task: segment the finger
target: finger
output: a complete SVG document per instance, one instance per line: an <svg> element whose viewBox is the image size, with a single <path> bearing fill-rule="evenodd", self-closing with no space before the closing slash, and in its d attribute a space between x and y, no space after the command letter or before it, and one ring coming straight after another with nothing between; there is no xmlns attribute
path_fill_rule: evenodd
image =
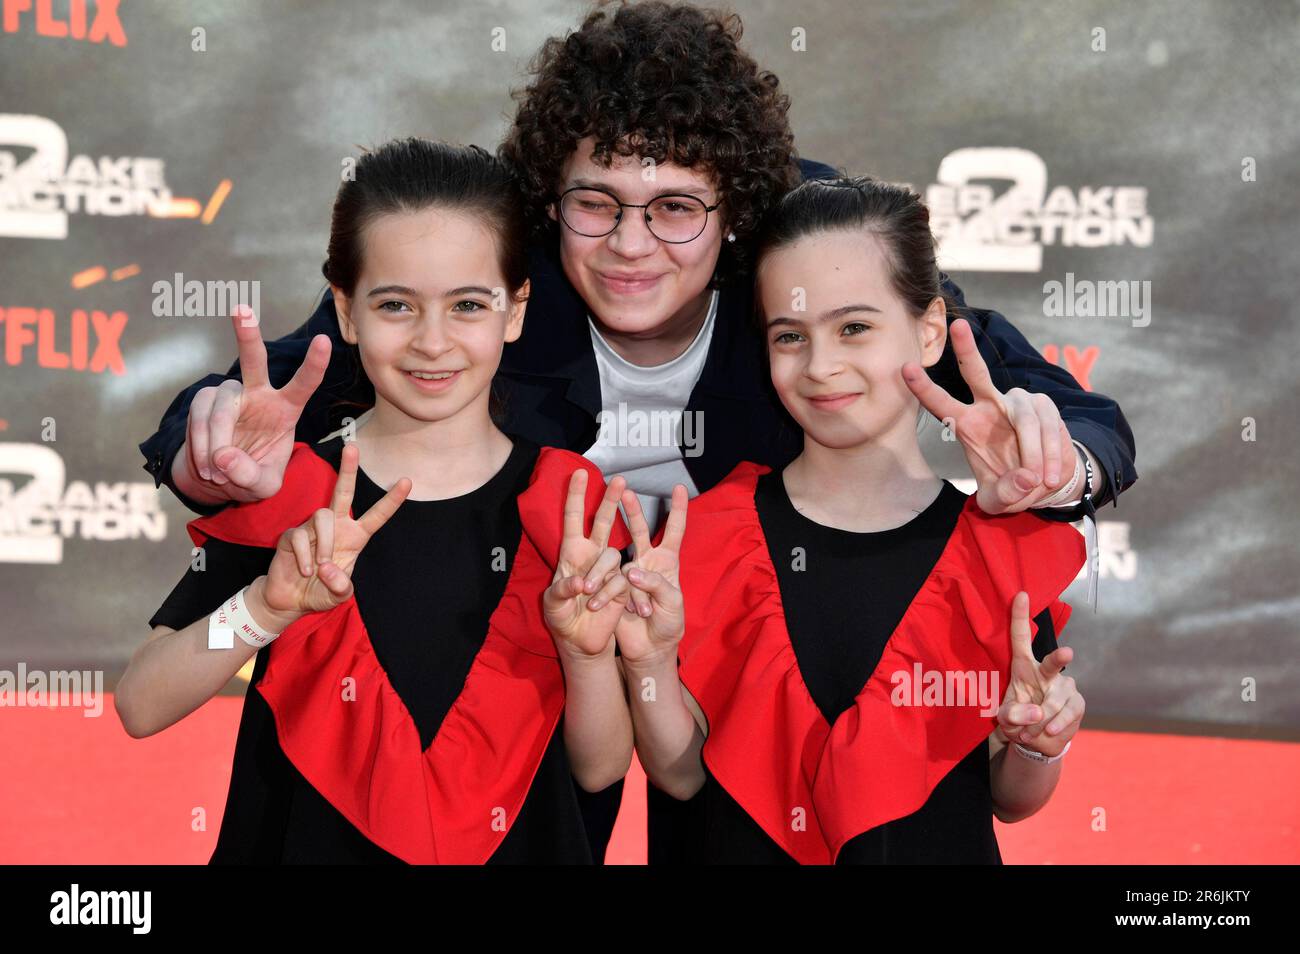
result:
<svg viewBox="0 0 1300 954"><path fill-rule="evenodd" d="M261 475L261 466L246 452L236 446L228 445L215 452L211 458L216 467L216 473L220 473L228 482L242 488L250 489L255 486Z"/></svg>
<svg viewBox="0 0 1300 954"><path fill-rule="evenodd" d="M402 478L358 520L358 524L368 536L373 536L394 514L408 495L414 484L407 478Z"/></svg>
<svg viewBox="0 0 1300 954"><path fill-rule="evenodd" d="M1042 708L1036 704L1030 703L1004 703L999 711L997 720L1007 733L1009 737L1018 738L1022 727L1033 725L1042 719Z"/></svg>
<svg viewBox="0 0 1300 954"><path fill-rule="evenodd" d="M241 377L246 387L269 386L266 349L262 337L258 318L250 307L240 304L232 310L232 321L237 342Z"/></svg>
<svg viewBox="0 0 1300 954"><path fill-rule="evenodd" d="M902 372L905 383L924 408L941 421L951 420L956 421L967 406L958 401L930 378L928 373L918 362L908 362L903 365Z"/></svg>
<svg viewBox="0 0 1300 954"><path fill-rule="evenodd" d="M993 487L994 495L1001 508L1000 512L1025 509L1040 486L1036 475L1024 468L1016 468L1001 475Z"/></svg>
<svg viewBox="0 0 1300 954"><path fill-rule="evenodd" d="M1009 395L1007 399L1010 421L1016 433L1020 467L1031 472L1036 486L1042 480L1043 466L1043 457L1041 441L1041 423L1032 401L1023 391L1019 391L1013 396Z"/></svg>
<svg viewBox="0 0 1300 954"><path fill-rule="evenodd" d="M1033 661L1032 644L1032 637L1030 629L1029 604L1029 598L1027 592L1021 591L1014 595L1011 610L1010 626L1011 652L1013 657L1027 657Z"/></svg>
<svg viewBox="0 0 1300 954"><path fill-rule="evenodd" d="M1047 655L1039 664L1039 671L1044 681L1050 681L1060 674L1063 669L1072 661L1074 650L1070 647L1060 647Z"/></svg>
<svg viewBox="0 0 1300 954"><path fill-rule="evenodd" d="M331 351L331 342L327 335L319 334L311 342L307 353L302 364L291 379L280 392L284 398L300 407L304 406L321 383L328 367Z"/></svg>
<svg viewBox="0 0 1300 954"><path fill-rule="evenodd" d="M1021 734L1022 740L1037 738L1039 734L1043 732L1050 721L1061 711L1075 691L1075 681L1067 676L1054 682L1039 705L1043 713L1041 719L1035 724L1024 729Z"/></svg>
<svg viewBox="0 0 1300 954"><path fill-rule="evenodd" d="M354 443L348 442L343 445L338 474L331 502L331 509L338 517L348 517L354 497L357 471L359 466L359 449Z"/></svg>
<svg viewBox="0 0 1300 954"><path fill-rule="evenodd" d="M607 546L608 541L617 512L618 503L626 483L625 478L616 475L610 482L598 507L593 521L592 530L589 538L591 542L602 548Z"/></svg>
<svg viewBox="0 0 1300 954"><path fill-rule="evenodd" d="M629 612L643 618L649 618L652 614L652 604L649 595L643 590L633 585L630 589L628 600Z"/></svg>
<svg viewBox="0 0 1300 954"><path fill-rule="evenodd" d="M218 386L211 411L208 417L208 445L211 453L233 444L234 430L238 416L243 387L241 383L232 379L228 379ZM225 475L213 469L212 480L220 485L227 482Z"/></svg>
<svg viewBox="0 0 1300 954"><path fill-rule="evenodd" d="M314 572L314 563L310 538L307 531L304 527L298 527L291 530L289 539L291 547L297 560L300 573L303 577L311 577Z"/></svg>
<svg viewBox="0 0 1300 954"><path fill-rule="evenodd" d="M1062 710L1049 720L1045 730L1047 735L1055 737L1065 731L1072 725L1081 722L1086 708L1084 697L1076 692L1068 700Z"/></svg>
<svg viewBox="0 0 1300 954"><path fill-rule="evenodd" d="M313 514L313 525L316 537L316 564L324 564L332 561L333 553L334 529L334 512L327 508L320 508Z"/></svg>
<svg viewBox="0 0 1300 954"><path fill-rule="evenodd" d="M612 571L617 571L621 562L621 554L616 550L608 547L601 551L585 575L584 582L584 591L588 593L595 593Z"/></svg>
<svg viewBox="0 0 1300 954"><path fill-rule="evenodd" d="M595 611L601 609L607 604L614 603L621 605L626 601L629 585L625 576L619 572L615 572L610 577L592 597L588 602L588 610Z"/></svg>
<svg viewBox="0 0 1300 954"><path fill-rule="evenodd" d="M1061 436L1062 424L1058 408L1046 395L1038 394L1033 397L1038 416L1040 428L1040 441L1043 465L1044 483L1051 492L1057 490L1063 482L1064 469L1063 448ZM1067 440L1064 445L1073 451L1073 445ZM1073 459L1069 463L1071 475L1073 471Z"/></svg>
<svg viewBox="0 0 1300 954"><path fill-rule="evenodd" d="M675 608L679 603L681 598L680 589L662 574L633 566L628 571L626 575L632 584L647 592L655 603L661 606Z"/></svg>
<svg viewBox="0 0 1300 954"><path fill-rule="evenodd" d="M209 386L199 390L192 401L187 421L187 445L192 471L205 481L211 481L211 469L208 421L217 391L217 387Z"/></svg>
<svg viewBox="0 0 1300 954"><path fill-rule="evenodd" d="M670 509L660 543L660 547L674 554L679 553L686 527L689 498L689 493L684 485L679 484L674 487L670 504Z"/></svg>
<svg viewBox="0 0 1300 954"><path fill-rule="evenodd" d="M640 559L652 549L652 542L647 522L637 494L629 489L624 489L622 496L623 507L627 515L627 524L633 541L635 558Z"/></svg>
<svg viewBox="0 0 1300 954"><path fill-rule="evenodd" d="M584 592L584 580L582 576L575 575L563 578L553 583L551 589L552 595L558 603L575 597Z"/></svg>
<svg viewBox="0 0 1300 954"><path fill-rule="evenodd" d="M348 575L333 562L325 562L319 568L318 575L328 590L341 602L350 597L352 590L352 584Z"/></svg>
<svg viewBox="0 0 1300 954"><path fill-rule="evenodd" d="M585 469L579 468L571 476L564 507L563 532L564 539L577 539L585 537L585 495L588 475Z"/></svg>
<svg viewBox="0 0 1300 954"><path fill-rule="evenodd" d="M987 365L977 346L973 330L965 318L957 318L949 325L949 335L962 377L967 384L974 398L988 400L1001 401L1002 395L993 382Z"/></svg>

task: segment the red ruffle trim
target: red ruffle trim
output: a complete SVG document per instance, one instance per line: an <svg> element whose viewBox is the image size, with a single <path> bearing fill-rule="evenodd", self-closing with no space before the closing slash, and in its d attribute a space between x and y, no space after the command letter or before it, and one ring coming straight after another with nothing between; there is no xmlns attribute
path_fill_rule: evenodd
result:
<svg viewBox="0 0 1300 954"><path fill-rule="evenodd" d="M583 457L565 450L542 448L527 490L517 498L523 531L503 597L490 618L488 632L461 691L427 750L421 748L417 726L377 659L354 599L298 621L266 649L272 655L257 687L272 709L282 750L308 782L375 844L409 863L480 864L489 859L516 820L565 705L562 669L541 612L541 597L552 578L561 543L563 506L570 477L577 466L589 471L586 501L589 520L606 489L600 471ZM337 473L304 444L296 445L281 492L268 500L232 508L189 524L196 544L209 536L253 546L273 546L283 530L301 523L331 498ZM630 540L620 517L611 536L611 545L622 549Z"/></svg>
<svg viewBox="0 0 1300 954"><path fill-rule="evenodd" d="M850 709L829 725L802 680L786 625L779 584L753 501L757 479L771 468L747 462L739 465L725 481L693 501L681 558L687 625L680 651L680 676L705 713L710 731L703 749L703 760L722 786L788 854L804 864L832 864L843 845L858 834L919 810L945 775L991 733L997 722L974 700L967 706L894 705L895 673L913 676L917 662L925 673L997 673L994 709L1001 702L1010 672L1010 606L1017 590L1029 593L1031 618L1049 608L1058 635L1070 616L1070 607L1058 599L1085 563L1084 540L1070 525L1043 521L1030 514L989 517L971 495L943 552L885 647L880 662Z"/></svg>

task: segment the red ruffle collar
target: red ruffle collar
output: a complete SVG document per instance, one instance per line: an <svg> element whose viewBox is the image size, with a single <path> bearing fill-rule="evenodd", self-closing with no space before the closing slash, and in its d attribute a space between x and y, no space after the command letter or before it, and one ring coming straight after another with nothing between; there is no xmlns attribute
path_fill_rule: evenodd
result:
<svg viewBox="0 0 1300 954"><path fill-rule="evenodd" d="M561 543L563 505L570 477L577 466L588 470L587 513L593 515L606 487L599 469L577 453L542 447L527 490L517 498L523 530L507 585L461 692L443 720L429 748L422 750L416 724L380 666L353 597L329 612L308 615L290 627L266 650L271 656L257 688L272 709L281 749L312 786L375 844L409 863L482 864L494 853L517 818L564 707L563 673L542 615L541 598L553 575ZM187 525L197 546L210 536L243 545L273 547L283 530L298 525L331 499L337 471L304 443L296 444L281 491L265 501L236 506ZM619 518L609 544L620 549L631 541Z"/></svg>
<svg viewBox="0 0 1300 954"><path fill-rule="evenodd" d="M702 757L721 785L789 855L804 864L832 864L844 844L859 834L920 809L944 776L994 730L995 717L980 715L980 707L892 705L894 673L935 672L998 672L998 704L1007 684L1010 666L1009 623L1013 595L1022 588L1029 594L1031 618L1049 608L1058 635L1071 614L1070 607L1058 599L1084 564L1084 540L1073 527L1024 514L989 517L971 495L944 550L886 645L880 662L851 707L829 725L802 680L786 625L778 581L754 503L756 481L769 467L746 462L738 465L721 484L692 501L681 557L687 623L680 651L682 681L702 707L710 726Z"/></svg>

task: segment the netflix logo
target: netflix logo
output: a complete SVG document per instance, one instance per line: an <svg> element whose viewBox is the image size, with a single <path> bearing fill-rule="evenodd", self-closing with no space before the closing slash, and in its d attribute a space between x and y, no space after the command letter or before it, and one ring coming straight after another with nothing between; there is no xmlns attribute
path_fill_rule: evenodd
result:
<svg viewBox="0 0 1300 954"><path fill-rule="evenodd" d="M114 46L123 47L127 45L127 38L118 13L119 0L68 0L57 4L50 0L2 0L3 8L2 22L4 33L15 33L25 29L33 30L37 35L99 43L107 42Z"/></svg>
<svg viewBox="0 0 1300 954"><path fill-rule="evenodd" d="M0 309L0 329L3 339L4 362L8 365L18 365L31 358L33 350L37 366L52 369L67 369L97 373L109 371L116 375L125 374L125 369L120 342L128 320L126 312L74 309L70 322L60 322L53 310L47 308L11 307Z"/></svg>

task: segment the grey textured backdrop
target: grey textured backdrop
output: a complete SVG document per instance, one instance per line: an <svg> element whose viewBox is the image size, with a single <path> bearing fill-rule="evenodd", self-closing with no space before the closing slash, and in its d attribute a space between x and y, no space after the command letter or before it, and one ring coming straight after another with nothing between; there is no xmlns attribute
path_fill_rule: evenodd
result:
<svg viewBox="0 0 1300 954"><path fill-rule="evenodd" d="M1089 385L1118 399L1137 435L1140 482L1102 517L1108 567L1097 617L1084 607L1079 583L1067 597L1077 608L1068 632L1091 719L1215 723L1225 731L1285 735L1300 729L1297 530L1297 312L1296 197L1300 192L1300 7L1291 2L1009 2L957 4L895 0L870 4L739 2L747 47L783 80L803 156L923 187L936 183L940 162L958 149L1005 146L1031 151L1047 165L1047 186L1145 188L1153 241L1092 249L1045 242L1039 271L954 271L972 303L1001 310L1046 354L1097 348ZM147 482L135 444L148 435L175 391L234 357L227 320L154 317L152 282L173 277L260 281L264 332L271 338L300 324L318 295L330 207L344 157L396 135L417 134L495 147L513 111L508 93L543 38L578 24L586 5L554 2L123 2L120 14L127 45L39 35L30 12L0 34L0 115L46 117L63 130L70 156L161 158L171 193L207 205L222 179L233 185L215 220L68 214L65 240L0 236L0 327L6 346L0 370L0 489L19 495L31 484L55 487L65 519L22 531L17 501L0 501L0 666L119 669L145 634L145 620L186 567L185 512L166 492L158 497L166 538L82 539L87 519L106 537L127 493L91 501L74 484ZM54 351L67 353L78 309L126 313L122 374L45 367L36 343L23 345L12 311L49 308ZM1123 319L1046 317L1043 285L1070 272L1082 280L1150 281L1152 313L1146 328ZM0 148L21 163L34 154L11 118L0 119ZM930 429L928 447L945 476L962 477L963 460ZM18 445L43 445L61 460L67 476L32 477L41 453ZM58 562L29 562L52 535L63 539ZM110 276L76 288L73 277L100 265ZM1258 702L1241 701L1245 678L1258 680ZM492 52L492 28L505 27L506 51ZM43 418L55 419L56 441L42 441ZM1255 420L1256 441L1242 440L1243 417ZM194 28L205 30L206 52L191 49ZM1257 181L1242 181L1245 158L1254 159ZM803 28L807 49L791 49L795 28Z"/></svg>

